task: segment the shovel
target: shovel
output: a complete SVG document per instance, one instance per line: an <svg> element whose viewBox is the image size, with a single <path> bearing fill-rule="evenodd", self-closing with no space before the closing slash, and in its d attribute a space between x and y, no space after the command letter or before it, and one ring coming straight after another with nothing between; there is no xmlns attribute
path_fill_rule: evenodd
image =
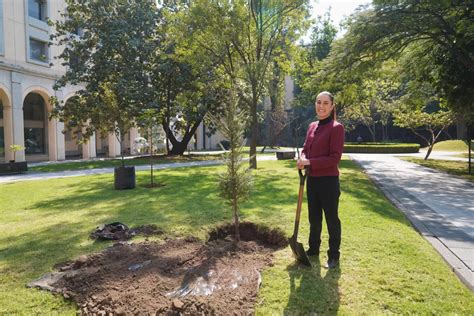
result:
<svg viewBox="0 0 474 316"><path fill-rule="evenodd" d="M300 184L298 198L298 202L296 212L295 224L294 228L294 232L293 236L289 239L289 243L292 250L293 254L298 261L305 265L310 267L312 266L306 253L303 247L302 243L297 242L298 233L302 202L304 190L304 184L306 179L307 173L307 166L304 174L299 168L298 171L300 180Z"/></svg>

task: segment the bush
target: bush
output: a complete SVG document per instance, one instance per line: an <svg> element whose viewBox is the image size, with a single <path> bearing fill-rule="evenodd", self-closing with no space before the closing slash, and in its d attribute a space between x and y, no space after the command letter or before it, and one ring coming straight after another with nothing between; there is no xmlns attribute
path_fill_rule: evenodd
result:
<svg viewBox="0 0 474 316"><path fill-rule="evenodd" d="M419 152L420 145L415 143L364 143L360 144L354 143L345 143L344 148L344 153L415 153Z"/></svg>

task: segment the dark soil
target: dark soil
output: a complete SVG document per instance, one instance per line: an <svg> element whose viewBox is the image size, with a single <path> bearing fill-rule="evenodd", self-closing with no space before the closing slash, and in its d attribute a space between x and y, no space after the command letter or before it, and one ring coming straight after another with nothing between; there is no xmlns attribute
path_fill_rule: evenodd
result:
<svg viewBox="0 0 474 316"><path fill-rule="evenodd" d="M192 237L181 239L166 239L163 243L153 242L131 243L119 242L101 252L81 257L76 260L57 265L58 272L54 272L48 289L61 294L77 303L82 313L104 315L111 313L118 315L143 314L186 315L204 314L231 315L242 315L253 314L254 305L261 281L260 272L266 267L272 265L273 251L288 244L282 232L259 227L251 223L243 223L240 227L241 241L237 242L227 234L233 233L233 226L220 227L211 232L207 244ZM49 280L42 278L43 284Z"/></svg>

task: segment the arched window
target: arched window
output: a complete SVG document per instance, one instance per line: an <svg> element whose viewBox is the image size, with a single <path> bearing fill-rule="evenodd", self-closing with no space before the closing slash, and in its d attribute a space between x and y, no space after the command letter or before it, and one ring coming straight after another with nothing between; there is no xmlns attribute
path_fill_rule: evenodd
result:
<svg viewBox="0 0 474 316"><path fill-rule="evenodd" d="M3 112L3 104L0 98L0 158L2 158L2 160L5 156L5 150L4 133Z"/></svg>
<svg viewBox="0 0 474 316"><path fill-rule="evenodd" d="M24 124L25 152L27 154L46 154L46 111L44 99L38 93L29 93L26 97L23 104Z"/></svg>

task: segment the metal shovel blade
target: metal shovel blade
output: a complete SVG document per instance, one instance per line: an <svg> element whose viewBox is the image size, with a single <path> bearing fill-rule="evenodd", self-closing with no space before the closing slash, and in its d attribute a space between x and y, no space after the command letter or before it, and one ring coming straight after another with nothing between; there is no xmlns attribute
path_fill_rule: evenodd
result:
<svg viewBox="0 0 474 316"><path fill-rule="evenodd" d="M306 253L302 244L302 243L297 242L295 236L292 236L292 237L288 239L293 254L298 261L303 264L310 267L312 266Z"/></svg>

